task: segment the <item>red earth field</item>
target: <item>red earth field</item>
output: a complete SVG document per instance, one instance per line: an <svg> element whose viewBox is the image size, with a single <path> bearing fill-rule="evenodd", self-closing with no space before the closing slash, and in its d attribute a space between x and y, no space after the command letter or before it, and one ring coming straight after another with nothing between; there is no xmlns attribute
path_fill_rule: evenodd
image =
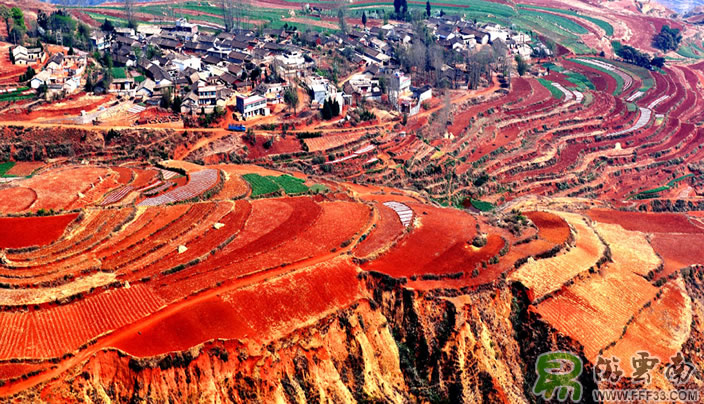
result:
<svg viewBox="0 0 704 404"><path fill-rule="evenodd" d="M0 248L19 248L33 246L43 246L48 244L59 238L64 232L68 224L75 220L78 216L77 212L72 214L41 217L4 217L0 218Z"/></svg>

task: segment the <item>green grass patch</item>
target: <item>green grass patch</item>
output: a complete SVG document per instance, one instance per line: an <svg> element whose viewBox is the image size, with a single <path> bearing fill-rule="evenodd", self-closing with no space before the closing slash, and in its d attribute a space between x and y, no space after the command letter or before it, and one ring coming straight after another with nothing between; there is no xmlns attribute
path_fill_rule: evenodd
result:
<svg viewBox="0 0 704 404"><path fill-rule="evenodd" d="M290 175L283 175L281 176L267 176L267 178L274 182L277 185L282 188L287 195L297 195L307 193L309 189L308 187L304 185L305 180L294 177Z"/></svg>
<svg viewBox="0 0 704 404"><path fill-rule="evenodd" d="M475 208L479 210L479 211L486 212L493 210L495 207L492 203L475 199L471 199L471 205Z"/></svg>
<svg viewBox="0 0 704 404"><path fill-rule="evenodd" d="M119 67L114 67L113 69L112 67L112 72L113 78L118 79L123 79L127 78L127 74L125 68Z"/></svg>
<svg viewBox="0 0 704 404"><path fill-rule="evenodd" d="M691 173L676 178L669 181L666 185L643 191L639 192L632 196L632 198L637 199L646 199L657 198L659 193L670 189L675 186L678 182L685 180L694 176L695 175Z"/></svg>
<svg viewBox="0 0 704 404"><path fill-rule="evenodd" d="M270 179L270 177L265 177L258 174L249 173L251 174L245 174L242 176L250 185L252 189L251 197L255 197L272 194L280 191L280 188L278 184Z"/></svg>
<svg viewBox="0 0 704 404"><path fill-rule="evenodd" d="M6 162L0 163L0 176L5 176L8 170L9 171L15 164L15 162L11 162L10 161Z"/></svg>
<svg viewBox="0 0 704 404"><path fill-rule="evenodd" d="M563 97L563 92L558 89L553 85L551 81L547 80L540 78L542 79L538 79L541 84L548 89L553 97L559 99Z"/></svg>

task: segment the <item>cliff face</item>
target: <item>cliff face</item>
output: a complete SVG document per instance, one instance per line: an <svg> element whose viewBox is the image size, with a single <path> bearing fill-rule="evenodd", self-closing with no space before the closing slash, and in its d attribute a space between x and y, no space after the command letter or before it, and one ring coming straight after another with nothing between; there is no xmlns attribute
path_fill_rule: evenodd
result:
<svg viewBox="0 0 704 404"><path fill-rule="evenodd" d="M134 358L115 350L98 351L91 359L54 380L27 391L20 398L27 400L106 402L257 402L299 403L316 402L462 402L467 403L490 402L516 403L534 401L528 392L535 378L533 371L534 358L543 351L559 348L579 351L579 346L567 339L555 334L550 328L528 314L521 291L504 283L464 293L451 289L422 292L409 289L396 281L367 274L362 277L369 291L369 298L321 319L313 325L297 330L283 338L263 343L248 341L212 341L186 351L150 358Z"/></svg>
<svg viewBox="0 0 704 404"><path fill-rule="evenodd" d="M80 396L87 402L124 402L149 400L155 402L336 402L350 402L372 400L401 403L406 400L406 386L400 369L398 349L391 334L389 324L380 311L367 301L361 301L351 307L323 318L313 326L297 330L285 338L264 344L244 343L232 341L212 341L184 352L146 359L133 358L114 350L98 352L84 366L73 369L70 374L33 391L31 398L53 401L71 401Z"/></svg>

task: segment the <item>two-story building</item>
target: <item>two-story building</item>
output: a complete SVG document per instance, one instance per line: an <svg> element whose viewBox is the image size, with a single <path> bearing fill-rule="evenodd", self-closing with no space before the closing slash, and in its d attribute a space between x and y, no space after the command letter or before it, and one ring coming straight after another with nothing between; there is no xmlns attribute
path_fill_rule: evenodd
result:
<svg viewBox="0 0 704 404"><path fill-rule="evenodd" d="M266 116L271 112L267 106L267 99L260 95L256 94L251 96L239 95L236 96L236 105L237 111L241 114L244 119L247 119L257 115Z"/></svg>

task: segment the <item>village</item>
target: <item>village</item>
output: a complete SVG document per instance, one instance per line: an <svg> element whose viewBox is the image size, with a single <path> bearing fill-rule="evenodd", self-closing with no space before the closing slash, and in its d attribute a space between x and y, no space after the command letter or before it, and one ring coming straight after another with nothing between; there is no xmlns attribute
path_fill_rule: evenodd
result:
<svg viewBox="0 0 704 404"><path fill-rule="evenodd" d="M514 60L528 60L533 56L551 54L547 46L529 35L495 24L477 24L458 15L429 16L422 24L396 21L383 24L366 24L347 27L333 33L301 32L295 28L240 30L236 32L208 32L182 18L169 25L138 24L135 28L115 26L107 20L89 34L86 49L52 45L50 52L38 41L26 40L33 45L11 47L10 59L15 65L28 66L22 77L28 89L22 95L35 93L37 98L23 100L32 105L69 100L67 105L87 104L86 108L63 114L61 122L99 125L104 123L129 122L133 125L148 123L171 123L178 126L182 120L188 126L213 126L225 122L247 121L270 122L261 118L273 115L288 117L303 111L314 111L316 120L350 119L343 114L355 108L357 121L373 117L372 109L386 111L385 116L400 120L417 115L429 101L448 89L474 89L491 84L491 75L498 70L509 76ZM140 119L142 112L152 107L159 109L156 120ZM22 102L8 111L21 114ZM92 97L88 103L75 97Z"/></svg>

